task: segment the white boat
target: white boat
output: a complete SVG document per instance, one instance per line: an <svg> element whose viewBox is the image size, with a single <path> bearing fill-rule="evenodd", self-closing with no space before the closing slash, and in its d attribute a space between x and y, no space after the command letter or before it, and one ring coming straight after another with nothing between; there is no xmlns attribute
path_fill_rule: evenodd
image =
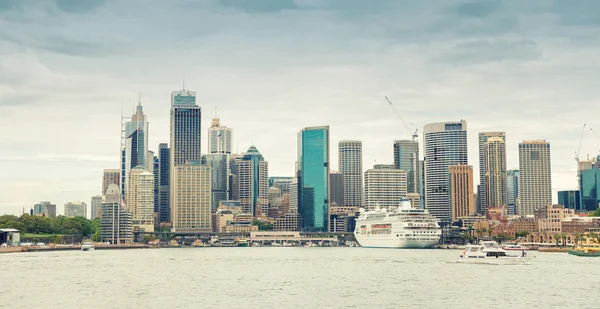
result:
<svg viewBox="0 0 600 309"><path fill-rule="evenodd" d="M366 211L361 208L359 217L357 218L354 234L359 245L363 247L374 248L431 248L439 242L441 235L441 229L438 224L438 220L425 209L412 208L409 200L402 199L398 208L392 211L377 208L373 211Z"/></svg>
<svg viewBox="0 0 600 309"><path fill-rule="evenodd" d="M84 243L81 247L81 251L93 251L94 249L94 245L92 243L88 242Z"/></svg>
<svg viewBox="0 0 600 309"><path fill-rule="evenodd" d="M502 245L502 249L509 251L509 250L514 251L520 251L527 250L525 251L531 250L531 248L517 244L512 243L508 243L503 246Z"/></svg>
<svg viewBox="0 0 600 309"><path fill-rule="evenodd" d="M252 247L261 247L260 243L256 242L253 242L252 245Z"/></svg>
<svg viewBox="0 0 600 309"><path fill-rule="evenodd" d="M305 243L304 247L317 247L315 246L317 245L312 242L308 242L306 243Z"/></svg>
<svg viewBox="0 0 600 309"><path fill-rule="evenodd" d="M523 250L521 255L509 255L494 241L481 241L479 245L475 245L471 244L467 245L465 250L458 260L459 263L486 264L511 265L523 263L529 261L532 257L528 257L526 252Z"/></svg>

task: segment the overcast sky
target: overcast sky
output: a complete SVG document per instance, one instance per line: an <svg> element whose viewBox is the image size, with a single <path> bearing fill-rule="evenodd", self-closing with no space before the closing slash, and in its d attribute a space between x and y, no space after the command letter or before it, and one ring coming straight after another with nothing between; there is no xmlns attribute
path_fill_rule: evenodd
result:
<svg viewBox="0 0 600 309"><path fill-rule="evenodd" d="M425 123L465 119L468 125L469 163L475 166L475 176L478 183L477 133L481 131L507 131L508 168L518 168L518 142L527 139L545 139L551 143L553 190L577 188L574 155L584 123L600 132L600 39L600 1L480 1L432 0L428 1L296 0L117 1L105 0L36 1L4 0L0 2L0 213L17 213L44 199L56 203L60 214L66 201L83 200L89 204L91 196L100 193L103 168L118 168L121 104L125 114L131 114L139 92L150 123L150 147L155 151L159 142L168 142L170 92L181 89L183 76L188 89L197 91L197 101L203 109L203 151L206 147L206 131L217 105L222 124L234 128L234 149L244 152L253 142L269 163L270 175L293 175L298 130L308 126L331 125L331 166L337 169L337 142L344 139L363 140L365 169L376 163L393 163L393 140L411 136L383 99L387 95L406 119L421 130ZM600 149L600 139L586 129L581 153L596 155Z"/></svg>

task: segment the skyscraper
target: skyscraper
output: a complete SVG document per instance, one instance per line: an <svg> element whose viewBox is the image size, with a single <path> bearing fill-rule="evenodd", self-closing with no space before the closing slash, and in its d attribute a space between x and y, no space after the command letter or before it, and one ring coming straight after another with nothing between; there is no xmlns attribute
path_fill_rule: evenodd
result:
<svg viewBox="0 0 600 309"><path fill-rule="evenodd" d="M520 208L517 213L520 215L533 215L536 209L541 209L552 204L551 166L550 144L543 140L537 140L535 141L524 141L519 144L519 159L520 181L519 186Z"/></svg>
<svg viewBox="0 0 600 309"><path fill-rule="evenodd" d="M120 187L120 170L118 169L104 169L103 173L102 188L102 196L104 196L105 195L109 185L111 184L115 184Z"/></svg>
<svg viewBox="0 0 600 309"><path fill-rule="evenodd" d="M154 195L154 213L158 215L158 220L160 220L159 213L160 213L160 209L159 182L159 170L160 166L158 156L153 156L153 165L154 187L153 191Z"/></svg>
<svg viewBox="0 0 600 309"><path fill-rule="evenodd" d="M339 157L338 156L339 171L343 176L343 204L337 204L340 206L352 206L361 207L362 205L363 184L362 153L362 142L353 140L339 141L338 147Z"/></svg>
<svg viewBox="0 0 600 309"><path fill-rule="evenodd" d="M402 198L407 198L407 173L402 170L396 169L394 165L376 165L371 169L367 170L365 173L365 200L364 207L368 210L374 210L377 206L388 209L396 209L399 205Z"/></svg>
<svg viewBox="0 0 600 309"><path fill-rule="evenodd" d="M479 185L477 186L477 190L478 198L479 202L477 206L478 210L477 211L481 214L485 214L487 206L486 191L486 187L485 164L486 160L485 155L485 144L489 138L496 137L501 137L506 143L505 132L480 132L478 135L479 162L479 177L480 175Z"/></svg>
<svg viewBox="0 0 600 309"><path fill-rule="evenodd" d="M221 201L228 200L228 188L229 164L228 155L223 153L212 153L203 156L202 163L204 165L211 166L212 184L212 212L215 213Z"/></svg>
<svg viewBox="0 0 600 309"><path fill-rule="evenodd" d="M330 188L330 204L334 203L338 206L345 206L344 201L344 183L342 174L335 171L331 171L329 176Z"/></svg>
<svg viewBox="0 0 600 309"><path fill-rule="evenodd" d="M170 149L167 143L159 143L158 164L158 191L159 189L158 198L158 206L159 218L160 222L170 222L170 176Z"/></svg>
<svg viewBox="0 0 600 309"><path fill-rule="evenodd" d="M208 143L209 153L231 154L232 146L232 129L225 126L220 126L220 119L216 117L212 119L212 124L208 131L209 136Z"/></svg>
<svg viewBox="0 0 600 309"><path fill-rule="evenodd" d="M595 211L600 205L600 169L596 168L587 169L579 171L580 182L580 190L581 210L588 211Z"/></svg>
<svg viewBox="0 0 600 309"><path fill-rule="evenodd" d="M417 141L409 140L398 140L394 142L394 164L396 168L405 171L407 175L407 192L412 193L419 193L420 174L419 169L419 147Z"/></svg>
<svg viewBox="0 0 600 309"><path fill-rule="evenodd" d="M579 211L581 209L580 202L580 192L577 190L566 190L564 191L558 191L557 193L558 201L558 205L561 205L565 207L563 208L571 209L575 211Z"/></svg>
<svg viewBox="0 0 600 309"><path fill-rule="evenodd" d="M183 90L182 91L176 91L172 92L171 99L170 127L171 151L171 170L173 170L173 166L182 165L189 161L201 161L201 108L196 103L196 92Z"/></svg>
<svg viewBox="0 0 600 309"><path fill-rule="evenodd" d="M473 177L473 167L470 165L449 165L450 185L450 198L452 213L452 220L455 221L459 218L466 216L474 215L477 212L474 198Z"/></svg>
<svg viewBox="0 0 600 309"><path fill-rule="evenodd" d="M466 121L462 120L457 122L451 122L433 123L425 125L423 134L424 140L425 157L424 166L424 183L425 187L424 192L425 204L430 213L441 220L450 220L451 216L448 166L462 164L467 165L467 126Z"/></svg>
<svg viewBox="0 0 600 309"><path fill-rule="evenodd" d="M189 162L186 164L180 165L176 165L175 169L171 170L173 176L171 184L172 191L171 198L171 204L172 232L209 232L212 230L211 219L211 197L212 193L211 186L211 170L210 166L202 165L198 162Z"/></svg>
<svg viewBox="0 0 600 309"><path fill-rule="evenodd" d="M329 126L321 126L317 127L308 127L302 130L298 135L298 210L301 216L302 222L302 228L304 231L319 232L327 232L329 229L329 185Z"/></svg>
<svg viewBox="0 0 600 309"><path fill-rule="evenodd" d="M485 189L486 211L492 207L503 207L507 206L507 199L506 168L506 146L503 137L496 136L488 138L484 146Z"/></svg>
<svg viewBox="0 0 600 309"><path fill-rule="evenodd" d="M238 195L238 191L237 187L238 183L238 168L242 159L243 155L239 154L230 154L229 157L229 171L228 180L229 200L239 200Z"/></svg>
<svg viewBox="0 0 600 309"><path fill-rule="evenodd" d="M64 205L64 216L67 217L82 217L87 218L87 204L83 202L79 202L75 201L73 202L69 202Z"/></svg>
<svg viewBox="0 0 600 309"><path fill-rule="evenodd" d="M507 189L508 195L507 193L508 213L510 215L515 215L517 212L517 206L519 191L519 182L520 174L519 170L507 170Z"/></svg>
<svg viewBox="0 0 600 309"><path fill-rule="evenodd" d="M116 184L109 184L105 194L101 205L100 232L102 242L107 242L111 244L125 244L133 242L133 238L132 217L130 212L123 207L120 194L121 188Z"/></svg>
<svg viewBox="0 0 600 309"><path fill-rule="evenodd" d="M93 220L98 217L100 217L101 206L102 202L102 196L96 195L98 196L93 196L91 199L91 214L90 219Z"/></svg>
<svg viewBox="0 0 600 309"><path fill-rule="evenodd" d="M269 187L276 187L280 189L282 195L291 193L290 192L290 187L294 177L278 176L270 176L269 179Z"/></svg>
<svg viewBox="0 0 600 309"><path fill-rule="evenodd" d="M137 107L134 115L132 116L131 121L126 123L125 158L125 195L127 195L129 173L131 169L139 166L148 169L149 165L153 164L153 157L149 157L148 146L148 124L147 117L143 112L141 101Z"/></svg>
<svg viewBox="0 0 600 309"><path fill-rule="evenodd" d="M144 167L139 166L132 169L129 173L128 190L127 189L128 194L126 198L127 202L126 204L132 216L133 223L132 221L134 231L154 232L154 175L145 169Z"/></svg>
<svg viewBox="0 0 600 309"><path fill-rule="evenodd" d="M237 182L238 197L241 203L243 212L254 216L258 216L260 212L266 215L268 211L268 162L264 160L262 155L255 146L251 146L239 162Z"/></svg>

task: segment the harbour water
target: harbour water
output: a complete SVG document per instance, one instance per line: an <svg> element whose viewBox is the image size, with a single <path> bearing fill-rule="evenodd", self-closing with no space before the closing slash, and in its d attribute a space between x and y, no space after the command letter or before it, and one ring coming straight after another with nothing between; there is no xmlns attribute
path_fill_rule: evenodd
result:
<svg viewBox="0 0 600 309"><path fill-rule="evenodd" d="M531 253L537 256L529 264L512 266L470 265L454 263L462 251L456 250L411 250L344 248L170 248L164 249L116 250L85 252L78 251L4 254L0 256L0 276L2 280L0 308L264 308L528 308L597 308L599 303L600 259L574 257L564 253Z"/></svg>

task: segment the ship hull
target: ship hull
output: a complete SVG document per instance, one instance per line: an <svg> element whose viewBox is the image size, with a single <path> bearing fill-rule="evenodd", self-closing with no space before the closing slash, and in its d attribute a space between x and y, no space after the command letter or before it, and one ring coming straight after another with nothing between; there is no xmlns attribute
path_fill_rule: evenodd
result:
<svg viewBox="0 0 600 309"><path fill-rule="evenodd" d="M434 247L439 241L439 239L435 240L423 241L413 241L401 239L396 239L384 237L361 237L357 234L356 236L357 241L361 247L368 248L382 248L405 249L426 249Z"/></svg>

